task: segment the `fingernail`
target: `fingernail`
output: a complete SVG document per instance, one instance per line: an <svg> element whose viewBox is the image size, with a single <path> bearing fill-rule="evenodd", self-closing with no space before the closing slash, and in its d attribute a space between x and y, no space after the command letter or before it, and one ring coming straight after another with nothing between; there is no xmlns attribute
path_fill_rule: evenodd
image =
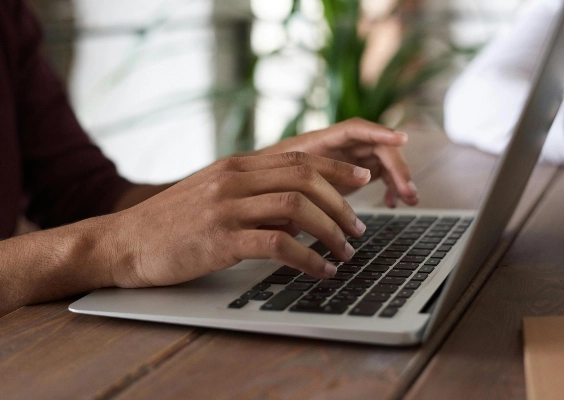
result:
<svg viewBox="0 0 564 400"><path fill-rule="evenodd" d="M350 243L346 242L345 247L345 254L348 258L349 260L354 255L355 251L353 247L352 247Z"/></svg>
<svg viewBox="0 0 564 400"><path fill-rule="evenodd" d="M355 167L354 170L354 174L358 179L365 180L370 177L370 170L363 168L359 167Z"/></svg>
<svg viewBox="0 0 564 400"><path fill-rule="evenodd" d="M394 130L394 133L398 134L403 136L405 141L409 140L408 139L408 134L404 132L400 131Z"/></svg>
<svg viewBox="0 0 564 400"><path fill-rule="evenodd" d="M416 186L413 181L410 180L407 184L407 185L412 192L416 194L418 190Z"/></svg>
<svg viewBox="0 0 564 400"><path fill-rule="evenodd" d="M325 266L324 267L324 271L325 275L329 277L333 277L336 274L337 270L336 266L329 262L326 262Z"/></svg>
<svg viewBox="0 0 564 400"><path fill-rule="evenodd" d="M360 233L364 233L365 229L366 231L366 226L362 221L357 218L355 222L355 229Z"/></svg>

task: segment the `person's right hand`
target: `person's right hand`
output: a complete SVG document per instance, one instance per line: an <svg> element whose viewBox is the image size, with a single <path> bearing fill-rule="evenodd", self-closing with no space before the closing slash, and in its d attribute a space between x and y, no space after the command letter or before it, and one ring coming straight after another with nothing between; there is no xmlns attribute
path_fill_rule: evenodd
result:
<svg viewBox="0 0 564 400"><path fill-rule="evenodd" d="M121 287L139 287L169 285L187 281L211 272L228 268L245 259L270 258L319 278L328 279L336 273L335 266L310 249L300 244L292 235L303 229L323 242L335 256L346 262L354 253L344 234L360 237L366 228L345 200L332 185L361 187L370 181L370 171L347 163L297 152L270 155L226 158L219 161L144 202L114 215L115 227L111 230L119 247L113 251L118 259L111 271L115 285Z"/></svg>

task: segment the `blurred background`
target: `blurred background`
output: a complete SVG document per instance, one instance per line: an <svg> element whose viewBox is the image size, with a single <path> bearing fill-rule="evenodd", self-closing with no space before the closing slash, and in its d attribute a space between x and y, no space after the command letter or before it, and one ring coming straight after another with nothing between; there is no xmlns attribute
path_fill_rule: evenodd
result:
<svg viewBox="0 0 564 400"><path fill-rule="evenodd" d="M179 179L232 152L263 147L278 140L355 116L398 127L414 120L427 124L442 125L442 102L446 88L477 51L498 32L508 26L521 0L217 0L29 0L45 29L46 53L57 72L67 83L73 105L81 122L92 138L117 165L121 174L134 181L157 183Z"/></svg>

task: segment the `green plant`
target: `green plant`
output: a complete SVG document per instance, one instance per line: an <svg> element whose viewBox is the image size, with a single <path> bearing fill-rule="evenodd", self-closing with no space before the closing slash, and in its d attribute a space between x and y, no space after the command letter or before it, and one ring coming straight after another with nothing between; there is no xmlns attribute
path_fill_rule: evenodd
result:
<svg viewBox="0 0 564 400"><path fill-rule="evenodd" d="M323 0L324 16L328 29L328 37L325 46L317 53L324 62L325 68L322 74L327 78L318 81L327 86L327 101L323 108L330 124L354 117L359 117L376 122L382 122L382 118L387 110L419 91L421 87L448 66L452 52L448 51L429 60L425 55L426 45L426 34L424 26L418 25L409 29L405 34L401 44L375 83L370 85L363 83L360 77L360 63L366 48L366 41L358 35L358 22L360 18L360 0ZM282 134L282 138L298 134L303 119L308 111L316 109L308 100L308 94L300 102L300 108L295 117L291 120ZM399 12L399 6L393 12ZM294 0L295 5L301 0Z"/></svg>

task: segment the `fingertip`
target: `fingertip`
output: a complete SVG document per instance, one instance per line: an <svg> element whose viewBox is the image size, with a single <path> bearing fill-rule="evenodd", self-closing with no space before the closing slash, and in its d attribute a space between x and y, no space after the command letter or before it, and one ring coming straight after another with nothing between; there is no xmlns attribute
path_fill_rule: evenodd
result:
<svg viewBox="0 0 564 400"><path fill-rule="evenodd" d="M371 173L369 169L364 168L356 166L355 166L354 170L354 174L356 178L362 181L370 181Z"/></svg>
<svg viewBox="0 0 564 400"><path fill-rule="evenodd" d="M333 264L327 261L326 261L324 266L323 273L325 278L323 279L329 279L336 275L337 270L337 267Z"/></svg>
<svg viewBox="0 0 564 400"><path fill-rule="evenodd" d="M394 130L393 133L394 133L394 137L396 141L397 144L401 146L407 143L409 138L407 133L400 131Z"/></svg>

